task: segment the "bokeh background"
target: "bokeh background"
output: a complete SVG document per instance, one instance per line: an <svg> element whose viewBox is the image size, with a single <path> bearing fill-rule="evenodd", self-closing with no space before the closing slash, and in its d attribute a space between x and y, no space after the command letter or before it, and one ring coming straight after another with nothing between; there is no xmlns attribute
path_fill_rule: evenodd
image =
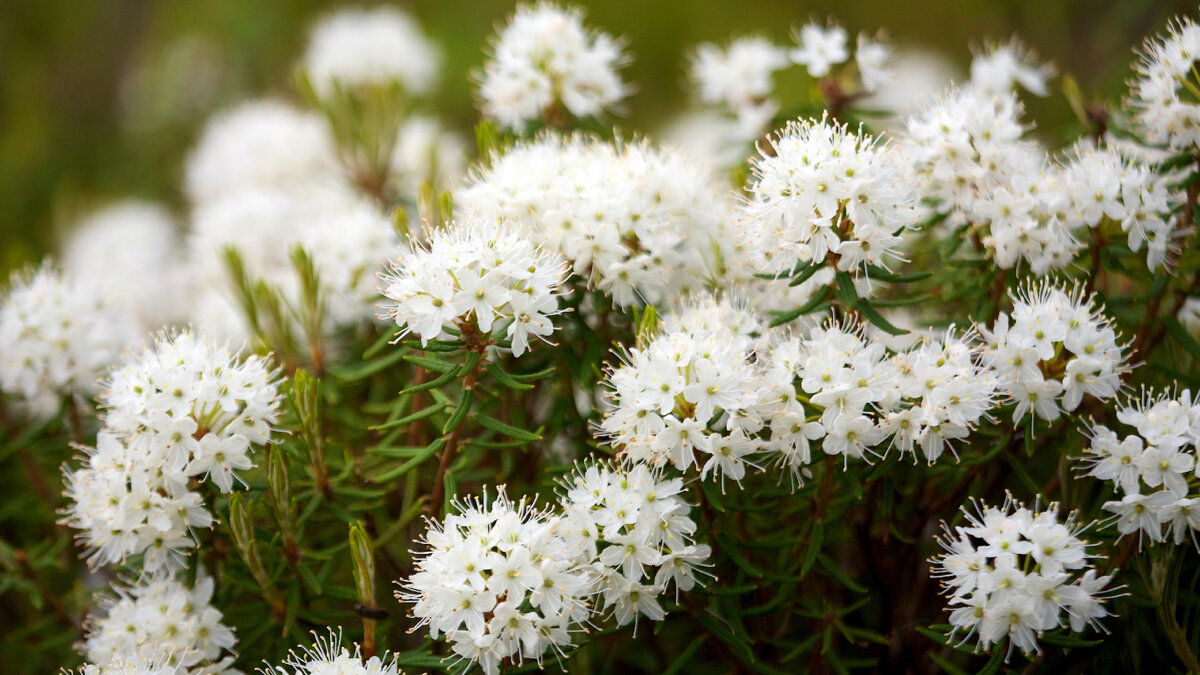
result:
<svg viewBox="0 0 1200 675"><path fill-rule="evenodd" d="M290 73L312 21L342 3L295 0L3 0L0 4L0 274L51 253L63 232L80 216L107 201L126 196L154 198L179 207L178 185L184 157L209 113L255 95L291 96ZM1079 81L1086 94L1119 98L1142 36L1161 28L1172 14L1195 11L1194 2L1161 0L962 0L770 1L607 0L580 2L594 26L626 37L633 60L625 75L638 88L620 125L628 131L651 131L687 103L685 65L688 48L704 40L723 41L736 34L761 33L787 43L789 29L813 18L835 17L852 32L885 29L895 45L938 50L963 74L970 60L970 46L1016 34ZM448 124L469 134L475 115L468 73L483 62L486 39L515 3L480 0L431 0L398 4L412 12L445 51L441 89L430 105ZM1059 88L1057 79L1050 98L1029 102L1046 142L1055 143L1055 129L1073 119Z"/></svg>

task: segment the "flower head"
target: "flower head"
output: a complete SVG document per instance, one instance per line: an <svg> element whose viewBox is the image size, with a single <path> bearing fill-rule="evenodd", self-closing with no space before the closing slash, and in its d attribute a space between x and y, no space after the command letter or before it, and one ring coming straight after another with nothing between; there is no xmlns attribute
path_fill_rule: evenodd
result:
<svg viewBox="0 0 1200 675"><path fill-rule="evenodd" d="M98 290L99 279L69 276L48 264L31 273L15 273L10 280L10 286L0 299L0 390L33 401L65 395L92 395L103 371L117 361L123 348L135 341L136 322L116 309L113 302Z"/></svg>
<svg viewBox="0 0 1200 675"><path fill-rule="evenodd" d="M1040 512L1013 501L1010 496L1000 508L973 501L973 509L962 508L967 524L951 528L943 522L943 536L938 540L945 552L931 559L934 577L940 578L950 607L951 636L962 631L964 641L974 638L981 650L1008 641L1009 653L1015 648L1027 654L1041 650L1038 641L1042 632L1068 626L1077 633L1109 614L1102 604L1119 589L1105 589L1111 577L1097 577L1089 562L1088 543L1079 537L1085 529L1071 517L1060 523L1055 503Z"/></svg>
<svg viewBox="0 0 1200 675"><path fill-rule="evenodd" d="M321 19L312 30L307 50L301 64L318 94L326 98L338 87L349 89L394 83L401 85L406 93L416 95L427 93L436 82L440 58L439 50L422 33L415 21L406 13L391 7L378 7L371 9L351 8L343 9Z"/></svg>
<svg viewBox="0 0 1200 675"><path fill-rule="evenodd" d="M430 232L428 246L416 246L391 263L389 271L384 274L382 292L391 302L385 305L387 316L402 328L401 335L413 333L425 344L446 334L448 329L462 331L465 340L471 334L511 341L512 354L519 356L529 347L531 337L546 340L554 329L551 317L561 312L558 299L560 286L566 278L565 266L556 254L546 252L512 230L479 223L468 223Z"/></svg>
<svg viewBox="0 0 1200 675"><path fill-rule="evenodd" d="M191 589L171 578L144 579L131 586L116 588L117 597L106 605L106 614L88 621L84 648L88 661L94 664L113 664L85 671L83 675L185 674L194 675L232 672L234 632L222 622L223 614L211 605L213 580L203 575Z"/></svg>
<svg viewBox="0 0 1200 675"><path fill-rule="evenodd" d="M100 398L106 413L95 448L86 448L87 464L66 474L68 505L64 522L83 531L81 537L89 549L89 561L107 564L123 562L129 555L143 555L143 567L151 573L176 569L183 564L183 555L197 544L189 530L212 527L212 517L192 481L210 479L221 492L230 492L238 473L253 466L249 455L255 447L270 441L279 412L278 374L258 355L239 359L224 347L189 332L160 335L155 344L113 372Z"/></svg>
<svg viewBox="0 0 1200 675"><path fill-rule="evenodd" d="M606 34L590 32L583 24L580 10L560 8L548 3L519 6L507 24L498 34L491 57L485 64L479 91L484 115L511 129L521 131L530 123L544 117L554 106L560 106L576 117L594 117L618 103L628 92L617 72L626 60L619 42Z"/></svg>

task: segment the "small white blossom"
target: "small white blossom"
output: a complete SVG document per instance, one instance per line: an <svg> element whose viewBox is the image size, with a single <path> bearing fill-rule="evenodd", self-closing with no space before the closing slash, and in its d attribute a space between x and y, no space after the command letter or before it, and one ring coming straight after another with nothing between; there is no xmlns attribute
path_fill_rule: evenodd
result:
<svg viewBox="0 0 1200 675"><path fill-rule="evenodd" d="M413 333L424 343L447 335L446 329L462 330L469 326L486 337L511 341L512 353L518 357L528 349L531 336L545 341L554 328L550 318L560 313L558 289L566 277L565 265L557 255L548 253L514 232L480 223L467 223L429 232L428 247L418 245L390 264L390 269L382 277L382 292L391 302L384 305L388 315L401 329L401 336Z"/></svg>
<svg viewBox="0 0 1200 675"><path fill-rule="evenodd" d="M111 564L123 562L128 556L142 554L142 566L150 573L179 569L185 554L197 545L189 530L212 527L213 518L192 482L209 478L221 492L231 492L238 473L252 467L251 450L270 441L279 413L278 375L258 355L239 359L224 347L185 331L175 335L161 335L154 344L113 372L99 398L106 414L95 448L86 448L87 463L66 476L68 505L64 522L80 531L91 563Z"/></svg>
<svg viewBox="0 0 1200 675"><path fill-rule="evenodd" d="M790 51L789 56L793 62L805 66L809 75L816 78L823 77L829 73L831 68L848 60L850 56L847 44L847 35L844 29L836 25L824 27L816 23L809 23L802 27L799 32L794 34L798 46Z"/></svg>
<svg viewBox="0 0 1200 675"><path fill-rule="evenodd" d="M122 349L134 342L138 333L136 320L122 313L100 290L99 282L91 278L68 276L49 263L36 271L13 274L7 290L0 299L0 390L33 402L46 397L51 399L62 396L91 396L103 371L118 360Z"/></svg>
<svg viewBox="0 0 1200 675"><path fill-rule="evenodd" d="M576 117L595 117L614 106L627 95L627 88L616 72L626 61L619 42L606 34L590 32L583 24L580 10L563 9L547 3L520 6L497 36L491 57L485 64L479 91L484 115L515 131L521 131L530 123L544 117L553 106L559 105Z"/></svg>
<svg viewBox="0 0 1200 675"><path fill-rule="evenodd" d="M363 660L360 647L356 644L353 653L344 646L340 627L337 631L330 629L328 635L321 635L313 631L313 644L300 647L300 651L289 650L289 655L282 665L268 667L258 671L263 675L402 675L392 655L386 653L382 656L373 656L368 659Z"/></svg>
<svg viewBox="0 0 1200 675"><path fill-rule="evenodd" d="M1012 296L1014 307L1012 317L1002 311L991 328L977 327L985 341L984 362L998 372L1017 404L1013 419L1015 425L1030 411L1046 421L1057 419L1061 411L1070 412L1077 408L1085 395L1103 400L1115 396L1121 388L1121 376L1128 368L1123 348L1110 321L1099 307L1078 288L1063 290L1046 282L1039 285L1030 285Z"/></svg>
<svg viewBox="0 0 1200 675"><path fill-rule="evenodd" d="M1088 543L1079 537L1086 528L1069 516L1065 523L1059 522L1056 503L1039 512L1012 501L1011 495L1000 508L973 501L974 509L962 508L967 523L953 528L943 522L943 536L938 540L945 552L931 559L933 577L941 579L950 609L951 637L961 632L965 641L974 637L981 650L1008 642L1008 653L1015 648L1027 654L1040 651L1038 640L1043 632L1069 626L1072 632L1082 632L1089 624L1102 628L1098 621L1109 613L1102 604L1119 589L1105 589L1112 577L1097 577L1089 562Z"/></svg>
<svg viewBox="0 0 1200 675"><path fill-rule="evenodd" d="M90 663L114 665L85 671L83 675L141 675L146 674L213 675L238 672L233 667L234 632L222 622L222 613L211 605L213 580L203 575L191 589L173 579L145 579L131 586L116 588L117 597L105 605L105 615L89 620L83 648Z"/></svg>
<svg viewBox="0 0 1200 675"><path fill-rule="evenodd" d="M406 94L418 95L430 92L437 79L440 57L437 47L424 36L416 23L408 14L391 7L342 9L323 18L314 26L301 64L319 97L328 97L339 87L353 89L376 85L399 84Z"/></svg>

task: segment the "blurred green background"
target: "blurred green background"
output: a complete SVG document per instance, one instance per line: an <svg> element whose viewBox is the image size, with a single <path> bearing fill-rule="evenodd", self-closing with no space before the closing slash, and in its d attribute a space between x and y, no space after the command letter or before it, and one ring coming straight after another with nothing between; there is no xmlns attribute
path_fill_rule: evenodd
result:
<svg viewBox="0 0 1200 675"><path fill-rule="evenodd" d="M269 94L290 96L290 68L303 49L307 30L316 18L342 3L292 0L4 0L0 22L0 273L51 252L61 232L83 213L111 199L132 196L160 199L180 207L178 187L183 160L208 114L244 98ZM624 72L636 88L623 129L649 131L687 103L685 56L692 45L707 40L723 42L733 35L757 32L787 43L789 29L813 18L835 17L852 32L885 29L896 46L920 46L945 53L965 74L971 46L1017 33L1038 52L1078 79L1085 93L1119 99L1134 56L1131 50L1147 35L1162 29L1170 15L1196 11L1193 2L1154 0L898 0L775 2L768 0L710 1L612 0L581 2L593 27L626 37L633 62ZM413 13L445 51L441 90L430 106L449 124L469 133L475 117L468 73L482 63L485 41L515 3L478 0L432 0L397 4ZM1050 99L1030 101L1030 114L1049 143L1072 118L1055 79Z"/></svg>

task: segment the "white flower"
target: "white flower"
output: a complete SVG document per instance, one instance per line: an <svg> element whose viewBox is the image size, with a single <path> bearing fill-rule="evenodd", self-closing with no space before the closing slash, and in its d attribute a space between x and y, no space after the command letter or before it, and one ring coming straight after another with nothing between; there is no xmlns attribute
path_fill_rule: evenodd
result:
<svg viewBox="0 0 1200 675"><path fill-rule="evenodd" d="M416 572L402 583L395 596L401 601L412 604L411 615L418 620L417 627L426 626L434 639L443 633L461 659L477 663L489 675L497 674L500 662L518 663L530 658L540 663L548 649L560 652L571 644L570 631L577 630L590 616L587 598L593 591L595 576L588 566L590 552L577 540L564 536L563 517L535 508L524 500L514 504L500 487L494 500L460 501L442 523L431 522L423 541L428 550L416 554Z"/></svg>
<svg viewBox="0 0 1200 675"><path fill-rule="evenodd" d="M1087 527L1076 524L1073 513L1064 524L1059 522L1056 503L1036 513L1013 501L1010 496L1000 508L973 501L974 510L962 509L968 525L952 528L943 522L943 536L938 539L945 552L931 559L934 576L941 579L950 610L951 636L959 632L975 637L983 650L1008 640L1010 653L1014 647L1027 654L1040 650L1040 633L1068 626L1076 633L1108 613L1101 604L1113 594L1106 596L1102 592L1110 577L1096 577L1088 562L1087 544L1077 536Z"/></svg>
<svg viewBox="0 0 1200 675"><path fill-rule="evenodd" d="M186 163L185 192L194 205L201 205L246 189L295 189L302 186L310 187L333 179L337 174L337 158L333 137L325 121L315 114L303 111L278 101L262 100L245 103L213 117Z"/></svg>
<svg viewBox="0 0 1200 675"><path fill-rule="evenodd" d="M1047 81L1054 73L1054 67L1052 63L1036 64L1036 56L1015 37L1006 44L989 46L986 52L976 53L970 67L970 85L989 95L1007 95L1018 85L1039 96L1047 96Z"/></svg>
<svg viewBox="0 0 1200 675"><path fill-rule="evenodd" d="M824 119L790 122L752 162L754 179L748 187L750 197L738 209L740 235L746 248L761 252L760 271L785 274L801 263L823 263L829 256L837 260L836 268L843 271L871 266L887 267L900 258L898 233L917 224L919 217L915 186L906 180L897 156L889 145L877 143L874 138Z"/></svg>
<svg viewBox="0 0 1200 675"><path fill-rule="evenodd" d="M761 369L750 362L751 335L762 329L751 313L733 301L719 301L710 296L698 296L680 310L666 317L660 331L643 348L630 350L609 377L609 403L600 429L624 459L658 468L669 464L686 471L698 461L704 462L701 475L717 474L740 482L745 473L746 456L756 453L760 444L751 436L763 427L765 414L777 406L765 398Z"/></svg>
<svg viewBox="0 0 1200 675"><path fill-rule="evenodd" d="M874 92L893 81L894 72L892 65L892 49L888 44L880 40L875 40L860 32L857 38L855 54L855 60L864 90Z"/></svg>
<svg viewBox="0 0 1200 675"><path fill-rule="evenodd" d="M397 194L415 201L421 182L428 180L439 189L446 189L462 179L466 171L467 147L463 137L446 129L436 118L419 115L412 115L405 119L397 133L396 143L390 157L388 176Z"/></svg>
<svg viewBox="0 0 1200 675"><path fill-rule="evenodd" d="M210 605L213 589L213 580L203 574L192 589L173 579L144 579L131 586L114 588L118 597L105 606L106 614L88 622L84 649L89 662L97 664L123 664L122 667L85 671L85 675L118 675L174 673L196 675L232 672L234 632L222 623L222 613Z"/></svg>
<svg viewBox="0 0 1200 675"><path fill-rule="evenodd" d="M1170 532L1173 543L1180 544L1189 536L1200 546L1194 532L1200 525L1191 478L1196 466L1197 443L1200 438L1200 405L1194 403L1190 389L1174 393L1143 390L1140 396L1117 409L1116 420L1137 430L1122 440L1117 433L1103 425L1096 425L1090 432L1092 443L1081 460L1089 475L1102 480L1110 481L1124 493L1124 498L1104 503L1103 509L1115 514L1111 521L1122 535L1138 532L1140 546L1144 534L1153 542L1165 542L1164 528Z"/></svg>
<svg viewBox="0 0 1200 675"><path fill-rule="evenodd" d="M98 289L108 305L135 319L144 333L184 319L185 265L174 219L163 206L150 202L127 200L109 205L87 216L72 231L62 247L62 266L68 275Z"/></svg>
<svg viewBox="0 0 1200 675"><path fill-rule="evenodd" d="M401 675L393 656L387 653L382 656L374 656L364 661L359 646L355 645L353 653L344 646L340 627L336 632L331 628L327 636L312 632L314 641L312 645L299 646L299 653L295 650L289 650L289 655L282 665L268 667L259 671L264 675Z"/></svg>
<svg viewBox="0 0 1200 675"><path fill-rule="evenodd" d="M1116 527L1123 536L1137 532L1140 545L1143 533L1155 542L1162 541L1162 519L1161 511L1172 504L1176 499L1169 491L1159 491L1149 495L1128 494L1119 501L1110 501L1103 504L1103 509L1116 515Z"/></svg>
<svg viewBox="0 0 1200 675"><path fill-rule="evenodd" d="M1135 119L1147 143L1154 145L1167 145L1173 150L1188 149L1200 142L1200 106L1193 94L1198 84L1195 74L1195 63L1200 54L1200 27L1189 17L1180 17L1170 26L1166 35L1157 36L1147 41L1135 78L1130 84L1130 105L1136 109Z"/></svg>
<svg viewBox="0 0 1200 675"><path fill-rule="evenodd" d="M617 71L626 62L618 41L603 33L591 33L584 27L580 10L559 8L545 3L519 6L507 25L498 34L491 57L485 64L479 91L484 115L515 131L521 131L532 121L540 119L556 104L560 104L575 117L594 117L618 103L628 92Z"/></svg>
<svg viewBox="0 0 1200 675"><path fill-rule="evenodd" d="M642 464L626 469L600 464L581 467L562 483L565 493L562 503L573 531L586 530L601 533L595 540L593 589L601 594L595 613L611 612L619 625L635 622L642 615L655 621L663 620L664 612L657 599L673 583L677 593L691 590L698 582L697 573L703 574L711 551L709 547L690 542L697 526L690 516L691 507L678 495L684 488L681 480L663 478Z"/></svg>
<svg viewBox="0 0 1200 675"><path fill-rule="evenodd" d="M428 93L436 82L440 58L437 47L425 38L416 22L406 13L391 7L346 8L322 18L313 28L301 66L306 72L318 96L327 97L339 86L348 89L393 83L400 84L406 94L417 95Z"/></svg>
<svg viewBox="0 0 1200 675"><path fill-rule="evenodd" d="M455 194L455 213L462 219L487 223L510 223L547 248L559 251L570 261L575 274L611 297L615 303L625 308L635 303L658 304L703 287L713 275L713 250L726 225L727 208L707 167L691 161L679 152L655 147L646 142L606 143L582 135L564 138L548 134L532 142L522 143L491 159L490 167L478 173L469 184Z"/></svg>
<svg viewBox="0 0 1200 675"><path fill-rule="evenodd" d="M559 313L558 290L566 276L565 266L558 256L546 252L512 231L485 223L468 222L429 232L429 246L415 246L389 265L390 269L382 275L382 293L392 302L384 305L388 315L401 329L401 336L413 333L425 344L446 334L445 330L472 326L486 338L503 327L505 340L511 338L512 353L518 357L526 350L530 334L543 339L554 329L549 317Z"/></svg>
<svg viewBox="0 0 1200 675"><path fill-rule="evenodd" d="M898 149L920 181L922 196L933 202L933 211L946 216L946 232L964 225L975 233L998 267L1008 269L1025 260L1036 275L1068 265L1079 245L1065 221L1064 205L1070 201L1059 166L1050 162L1044 149L1022 138L1021 106L1013 94L992 95L973 87L952 90L910 115L905 121L906 133L899 138Z"/></svg>
<svg viewBox="0 0 1200 675"><path fill-rule="evenodd" d="M848 60L847 34L842 27L834 25L823 27L815 23L809 23L802 27L798 34L793 35L799 45L788 53L793 62L805 66L810 76L816 78L823 77L829 73L831 67L842 63Z"/></svg>
<svg viewBox="0 0 1200 675"><path fill-rule="evenodd" d="M742 37L731 42L725 50L712 43L702 43L691 57L690 74L697 87L700 99L707 103L723 105L739 119L742 132L740 136L747 140L757 139L765 129L778 106L770 97L773 92L772 73L789 65L787 51L762 37Z"/></svg>
<svg viewBox="0 0 1200 675"><path fill-rule="evenodd" d="M122 349L134 342L138 332L133 318L118 311L100 290L100 281L86 277L68 276L47 263L35 272L14 274L0 302L0 390L33 401L43 397L54 398L65 395L89 396L94 393L99 376L119 358Z"/></svg>
<svg viewBox="0 0 1200 675"><path fill-rule="evenodd" d="M983 361L996 370L1017 404L1013 418L1015 425L1029 412L1046 421L1057 419L1063 411L1069 412L1077 408L1085 395L1103 400L1115 396L1121 387L1121 376L1128 368L1118 335L1101 308L1078 287L1063 289L1046 282L1036 285L1029 285L1011 295L1014 307L1011 322L1008 313L1000 313L992 328L976 327L987 343Z"/></svg>
<svg viewBox="0 0 1200 675"><path fill-rule="evenodd" d="M1158 269L1164 262L1169 249L1177 246L1176 239L1183 233L1176 230L1176 222L1172 214L1176 199L1169 188L1172 177L1142 163L1131 160L1112 147L1099 148L1078 148L1070 155L1063 174L1063 179L1069 199L1064 222L1071 229L1100 227L1104 218L1120 224L1121 230L1128 234L1127 244L1136 253L1146 246L1147 266L1152 270Z"/></svg>
<svg viewBox="0 0 1200 675"><path fill-rule="evenodd" d="M68 506L64 523L83 531L81 537L89 550L88 561L106 564L121 563L130 555L143 554L143 567L150 573L179 569L185 554L197 544L189 530L211 527L212 519L192 481L209 477L222 492L232 491L236 472L251 468L250 450L269 441L279 414L278 374L256 355L238 359L224 347L188 332L160 335L154 346L131 358L124 367L114 371L99 399L106 410L95 448L87 449L87 464L66 475Z"/></svg>

